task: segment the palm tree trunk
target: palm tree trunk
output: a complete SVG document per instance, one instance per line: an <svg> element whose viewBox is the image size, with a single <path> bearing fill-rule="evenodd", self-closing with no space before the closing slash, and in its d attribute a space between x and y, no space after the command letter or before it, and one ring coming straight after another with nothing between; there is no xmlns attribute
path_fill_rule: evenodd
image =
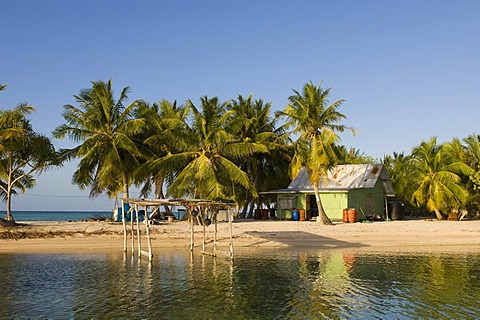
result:
<svg viewBox="0 0 480 320"><path fill-rule="evenodd" d="M6 200L6 211L7 209L5 220L14 222L15 224L11 211L11 205L12 187L12 183L13 185L12 178L12 173L13 169L12 160L11 162L12 157L10 157L9 164L9 172L7 185Z"/></svg>
<svg viewBox="0 0 480 320"><path fill-rule="evenodd" d="M124 198L129 198L129 188L127 180L127 178L124 173L122 177L123 187Z"/></svg>
<svg viewBox="0 0 480 320"><path fill-rule="evenodd" d="M7 210L5 220L15 222L13 216L11 212L11 193L8 193L7 196Z"/></svg>
<svg viewBox="0 0 480 320"><path fill-rule="evenodd" d="M7 215L5 216L5 220L15 222L15 220L13 220L12 211L12 184L13 186L12 177L13 167L12 160L13 156L10 154L8 162L8 172L7 191L7 195L6 193L7 199Z"/></svg>
<svg viewBox="0 0 480 320"><path fill-rule="evenodd" d="M318 184L314 183L314 188L318 211L317 223L321 223L325 225L333 225L333 224L326 214L323 207L323 204L322 204L319 192Z"/></svg>
<svg viewBox="0 0 480 320"><path fill-rule="evenodd" d="M438 209L435 209L434 211L436 215L437 220L442 220L444 219L441 213Z"/></svg>
<svg viewBox="0 0 480 320"><path fill-rule="evenodd" d="M246 218L248 209L248 204L249 206L251 196L250 195L248 191L246 191L246 194L243 209L242 207L242 212L240 213L239 218Z"/></svg>
<svg viewBox="0 0 480 320"><path fill-rule="evenodd" d="M163 192L163 187L164 181L163 177L155 180L155 190L156 188L155 194L157 199L165 199L165 196ZM171 211L169 206L165 204L163 207L167 215L171 215Z"/></svg>

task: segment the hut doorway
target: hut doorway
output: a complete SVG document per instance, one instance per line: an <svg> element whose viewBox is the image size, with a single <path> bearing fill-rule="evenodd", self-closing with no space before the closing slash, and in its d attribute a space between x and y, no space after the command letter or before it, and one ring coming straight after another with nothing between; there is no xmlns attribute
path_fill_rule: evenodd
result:
<svg viewBox="0 0 480 320"><path fill-rule="evenodd" d="M310 219L318 216L318 208L315 195L307 195L307 218Z"/></svg>

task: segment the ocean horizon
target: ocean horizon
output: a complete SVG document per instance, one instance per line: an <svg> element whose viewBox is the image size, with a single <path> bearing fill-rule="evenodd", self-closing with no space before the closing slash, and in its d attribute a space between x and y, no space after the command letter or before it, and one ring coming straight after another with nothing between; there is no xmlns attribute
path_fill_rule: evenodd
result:
<svg viewBox="0 0 480 320"><path fill-rule="evenodd" d="M93 219L106 218L112 218L112 211L71 211L65 210L49 211L47 210L43 211L39 210L35 211L27 211L17 210L19 211L12 210L12 215L16 222L39 221L81 221ZM5 209L0 212L0 217L4 218L6 214Z"/></svg>

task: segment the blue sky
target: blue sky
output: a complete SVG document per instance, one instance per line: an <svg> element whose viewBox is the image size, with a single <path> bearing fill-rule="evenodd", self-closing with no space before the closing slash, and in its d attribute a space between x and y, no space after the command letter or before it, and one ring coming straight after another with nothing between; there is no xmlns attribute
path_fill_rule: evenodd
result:
<svg viewBox="0 0 480 320"><path fill-rule="evenodd" d="M183 101L190 99L197 101L202 95L217 96L222 100L250 94L271 102L275 110L283 108L293 89L300 89L308 80L331 89L331 99L346 99L341 109L348 117L344 123L357 129L357 136L343 135L342 142L376 158L395 152L408 152L422 141L436 135L440 142L480 133L478 122L480 58L480 1L355 1L71 1L19 1L2 2L0 13L0 83L8 84L7 90L0 94L0 108L12 108L22 102L28 102L38 110L30 117L36 130L49 135L62 121L63 104L74 104L73 95L90 86L91 81L112 79L117 94L125 85L131 88L130 98L152 102L164 99ZM76 163L71 163L58 170L50 171L37 179L37 186L25 195L16 197L13 203L13 210L111 210L114 202L103 196L91 201L87 193L70 184ZM54 140L56 147L73 146L68 140Z"/></svg>

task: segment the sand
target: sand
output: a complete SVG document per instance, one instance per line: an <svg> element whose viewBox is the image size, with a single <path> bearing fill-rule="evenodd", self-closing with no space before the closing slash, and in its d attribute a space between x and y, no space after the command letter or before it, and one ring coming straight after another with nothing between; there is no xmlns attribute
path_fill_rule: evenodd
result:
<svg viewBox="0 0 480 320"><path fill-rule="evenodd" d="M450 248L454 250L466 249L480 252L480 220L460 221L413 220L363 223L336 223L331 227L308 221L246 220L232 222L234 248L290 248L357 248L377 250L426 250ZM123 228L121 223L98 221L89 222L26 222L24 226L11 229L0 229L0 253L11 252L95 252L105 250L121 250L123 246ZM184 221L165 222L151 226L152 243L153 249L188 248L190 243L190 225ZM218 232L217 239L220 246L229 244L229 223L223 222L218 224ZM203 228L195 225L195 246L202 246ZM211 242L214 236L214 225L210 225L206 230L206 239ZM130 238L127 245L131 246Z"/></svg>

